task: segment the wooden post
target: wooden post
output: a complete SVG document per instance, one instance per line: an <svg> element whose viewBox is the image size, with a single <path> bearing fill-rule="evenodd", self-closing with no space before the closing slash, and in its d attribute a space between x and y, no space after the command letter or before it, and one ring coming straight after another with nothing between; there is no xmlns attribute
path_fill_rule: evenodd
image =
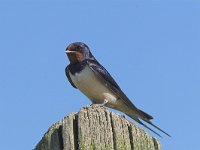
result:
<svg viewBox="0 0 200 150"><path fill-rule="evenodd" d="M36 146L35 150L161 150L161 145L156 139L149 135L142 129L130 122L122 116L109 111L103 107L95 105L91 106L87 106L83 108L76 114L71 114L67 116L62 120L58 122L51 126L40 142Z"/></svg>

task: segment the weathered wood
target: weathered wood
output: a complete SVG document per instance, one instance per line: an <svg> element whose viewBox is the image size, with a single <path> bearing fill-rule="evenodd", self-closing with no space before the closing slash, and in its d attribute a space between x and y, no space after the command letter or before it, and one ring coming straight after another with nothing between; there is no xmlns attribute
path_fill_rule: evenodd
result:
<svg viewBox="0 0 200 150"><path fill-rule="evenodd" d="M50 128L36 147L35 150L161 150L161 145L156 139L149 135L142 129L130 122L122 116L109 111L103 107L95 105L87 106L83 108L76 114L71 114L55 124Z"/></svg>

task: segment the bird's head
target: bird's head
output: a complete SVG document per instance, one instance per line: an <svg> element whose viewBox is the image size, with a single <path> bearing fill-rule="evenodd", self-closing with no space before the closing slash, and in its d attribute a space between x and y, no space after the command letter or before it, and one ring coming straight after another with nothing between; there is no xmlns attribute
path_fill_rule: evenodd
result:
<svg viewBox="0 0 200 150"><path fill-rule="evenodd" d="M83 60L93 58L93 57L90 51L88 46L85 44L81 42L77 42L70 44L66 49L66 51L65 51L68 57L71 64L83 61Z"/></svg>

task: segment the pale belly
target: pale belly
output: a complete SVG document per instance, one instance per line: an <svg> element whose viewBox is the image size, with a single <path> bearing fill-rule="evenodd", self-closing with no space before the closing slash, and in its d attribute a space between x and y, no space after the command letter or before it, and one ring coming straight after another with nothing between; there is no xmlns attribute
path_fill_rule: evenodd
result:
<svg viewBox="0 0 200 150"><path fill-rule="evenodd" d="M70 74L70 76L73 82L78 89L83 93L94 103L100 104L105 102L105 100L109 103L106 105L112 106L116 103L117 99L117 98L114 93L111 92L95 75L93 71L87 66L79 73L77 73L74 75Z"/></svg>

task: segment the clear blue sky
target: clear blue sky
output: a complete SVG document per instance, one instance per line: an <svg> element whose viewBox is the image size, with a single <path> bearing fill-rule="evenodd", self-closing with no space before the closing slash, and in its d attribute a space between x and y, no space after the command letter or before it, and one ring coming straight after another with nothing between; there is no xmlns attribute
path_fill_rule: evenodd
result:
<svg viewBox="0 0 200 150"><path fill-rule="evenodd" d="M10 1L8 0L0 0L0 71L0 116L1 120L0 127L0 150L26 150L34 148L51 125L72 112L77 112L82 107L91 103L83 94L71 87L66 78L64 72L65 67L69 62L64 52L67 45L72 42L79 41L85 42L90 48L95 57L101 62L112 75L123 90L136 106L154 116L153 122L171 134L172 138L164 137L160 140L162 144L163 150L179 150L198 149L199 146L200 108L200 1L187 0L169 0L123 1L125 0L95 2L91 1L73 1L25 0ZM147 130L151 135L157 136Z"/></svg>

